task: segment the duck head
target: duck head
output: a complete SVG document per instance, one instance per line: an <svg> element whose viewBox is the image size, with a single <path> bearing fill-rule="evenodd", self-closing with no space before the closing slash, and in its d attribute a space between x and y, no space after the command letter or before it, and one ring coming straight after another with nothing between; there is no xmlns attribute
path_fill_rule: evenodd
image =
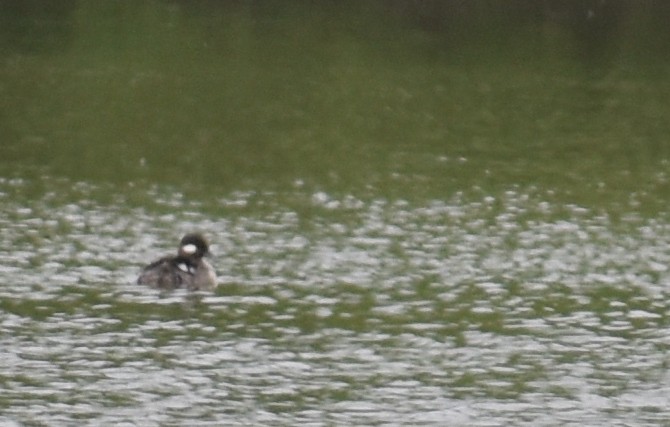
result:
<svg viewBox="0 0 670 427"><path fill-rule="evenodd" d="M181 240L178 252L179 256L190 258L200 258L209 255L209 245L205 237L198 233L188 233Z"/></svg>

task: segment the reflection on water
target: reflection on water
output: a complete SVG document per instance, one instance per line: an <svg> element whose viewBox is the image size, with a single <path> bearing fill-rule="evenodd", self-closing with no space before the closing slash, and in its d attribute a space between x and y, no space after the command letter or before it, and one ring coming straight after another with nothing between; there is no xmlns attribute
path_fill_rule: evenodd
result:
<svg viewBox="0 0 670 427"><path fill-rule="evenodd" d="M0 24L0 175L15 176L19 167L47 169L51 174L84 181L125 183L138 180L178 186L182 192L201 191L204 199L213 191L285 189L298 179L327 192L357 193L360 188L373 188L381 198L419 194L438 199L475 186L498 191L520 184L559 189L581 205L643 200L663 206L668 198L667 173L669 117L665 32L665 9L660 4L625 6L618 2L588 2L591 12L575 2L517 2L509 14L507 2L487 2L488 7L467 7L463 1L426 2L404 1L271 3L256 1L243 2L121 1L110 3L67 1L46 9L38 2L3 2ZM430 29L429 22L441 20L445 28ZM588 22L587 13L598 13Z"/></svg>
<svg viewBox="0 0 670 427"><path fill-rule="evenodd" d="M656 425L667 420L668 293L667 288L670 236L663 220L631 216L617 220L574 206L560 206L546 201L542 194L512 189L494 197L463 193L445 201L416 202L358 198L296 189L291 195L236 193L217 201L220 212L204 211L178 194L165 198L157 188L147 196L160 200L154 209L98 201L98 186L46 180L38 185L16 179L0 181L0 333L3 355L2 423L116 425L141 421L146 426L198 421L202 425L374 425L378 424L487 425ZM216 293L161 292L133 284L137 271L145 261L172 249L180 234L195 227L210 234L222 283ZM60 190L61 183L82 202L74 205Z"/></svg>

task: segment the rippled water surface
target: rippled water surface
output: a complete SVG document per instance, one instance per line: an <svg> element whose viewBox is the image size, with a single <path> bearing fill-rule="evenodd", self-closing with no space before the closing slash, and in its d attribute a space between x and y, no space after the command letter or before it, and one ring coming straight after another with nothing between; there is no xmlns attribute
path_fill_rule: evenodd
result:
<svg viewBox="0 0 670 427"><path fill-rule="evenodd" d="M288 2L246 1L114 0L0 3L0 426L478 426L670 426L670 120L669 8L658 1L329 1ZM200 230L210 238L220 285L214 293L164 292L134 284L142 265L174 251L183 233Z"/></svg>
<svg viewBox="0 0 670 427"><path fill-rule="evenodd" d="M668 354L670 344L668 278L670 233L665 220L632 216L616 220L577 206L556 206L539 192L512 188L496 197L458 194L448 200L416 202L338 196L296 188L292 195L237 193L213 202L218 211L183 200L183 196L155 189L147 195L158 201L153 208L93 201L100 189L87 184L43 180L37 191L29 181L4 179L0 183L0 328L4 362L0 368L2 423L8 425L208 425L660 425L670 420ZM133 284L141 264L173 249L181 233L194 228L205 230L212 240L221 287L214 293L161 292ZM59 197L54 188L62 185L79 194L78 205Z"/></svg>

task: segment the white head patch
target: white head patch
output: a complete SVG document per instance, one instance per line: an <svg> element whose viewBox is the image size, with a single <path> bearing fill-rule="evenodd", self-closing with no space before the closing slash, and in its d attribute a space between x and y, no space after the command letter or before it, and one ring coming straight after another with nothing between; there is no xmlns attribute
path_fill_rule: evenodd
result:
<svg viewBox="0 0 670 427"><path fill-rule="evenodd" d="M183 246L182 245L181 249L184 254L189 255L195 254L195 253L197 249L195 245L193 244L187 244Z"/></svg>

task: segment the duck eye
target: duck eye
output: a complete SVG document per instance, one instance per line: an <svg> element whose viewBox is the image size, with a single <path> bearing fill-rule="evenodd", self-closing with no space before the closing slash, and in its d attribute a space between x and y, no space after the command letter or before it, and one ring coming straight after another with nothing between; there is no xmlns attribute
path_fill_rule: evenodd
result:
<svg viewBox="0 0 670 427"><path fill-rule="evenodd" d="M191 255L195 253L197 249L195 245L193 244L187 244L181 247L182 251L184 254Z"/></svg>

